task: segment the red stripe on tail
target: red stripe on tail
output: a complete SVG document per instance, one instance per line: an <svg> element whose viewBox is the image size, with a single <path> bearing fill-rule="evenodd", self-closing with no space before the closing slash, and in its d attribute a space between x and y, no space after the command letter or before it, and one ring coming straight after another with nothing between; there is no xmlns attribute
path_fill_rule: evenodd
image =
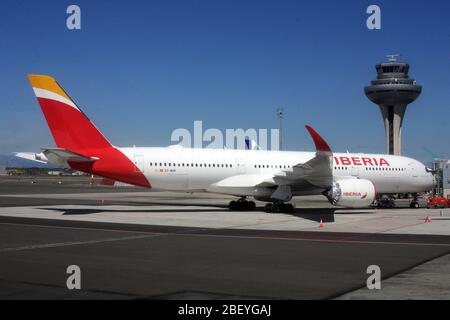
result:
<svg viewBox="0 0 450 320"><path fill-rule="evenodd" d="M80 111L64 103L54 100L43 98L38 98L42 110L46 119L51 132L56 144L60 148L64 148L75 151L80 149L99 148L104 148L111 147L110 143L88 118Z"/></svg>

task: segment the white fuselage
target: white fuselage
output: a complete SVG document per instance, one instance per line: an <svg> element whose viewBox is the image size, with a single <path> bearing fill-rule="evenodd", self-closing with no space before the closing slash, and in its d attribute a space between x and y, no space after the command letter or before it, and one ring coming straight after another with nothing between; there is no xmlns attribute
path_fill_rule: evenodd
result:
<svg viewBox="0 0 450 320"><path fill-rule="evenodd" d="M269 178L284 171L292 171L294 166L304 163L316 156L314 152L299 152L277 151L210 149L195 149L174 146L165 148L119 148L125 155L133 161L151 183L153 190L164 190L190 192L199 191L214 191L211 186L225 179L236 176L251 177L265 176ZM379 154L365 154L333 153L333 180L356 178L369 180L374 184L377 193L412 193L428 191L432 189L434 182L432 174L428 172L423 164L416 160L407 157ZM234 190L226 193L237 195L252 195L248 190ZM293 195L311 194L311 192L294 191Z"/></svg>

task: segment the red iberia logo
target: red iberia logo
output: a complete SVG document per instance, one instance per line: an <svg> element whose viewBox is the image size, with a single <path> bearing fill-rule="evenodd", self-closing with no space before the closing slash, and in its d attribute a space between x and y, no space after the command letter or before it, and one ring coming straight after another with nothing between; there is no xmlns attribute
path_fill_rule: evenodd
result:
<svg viewBox="0 0 450 320"><path fill-rule="evenodd" d="M344 196L353 197L361 197L359 198L363 199L367 198L368 194L367 192L363 193L359 192L343 192Z"/></svg>
<svg viewBox="0 0 450 320"><path fill-rule="evenodd" d="M389 167L390 165L386 159L382 158L357 157L336 156L335 158L334 156L334 161L336 165L344 165L363 166L385 166Z"/></svg>

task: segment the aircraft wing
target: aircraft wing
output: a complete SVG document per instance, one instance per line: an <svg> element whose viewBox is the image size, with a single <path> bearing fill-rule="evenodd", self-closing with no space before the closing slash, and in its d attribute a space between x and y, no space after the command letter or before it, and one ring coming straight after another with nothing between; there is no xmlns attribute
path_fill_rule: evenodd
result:
<svg viewBox="0 0 450 320"><path fill-rule="evenodd" d="M316 156L305 163L296 165L292 167L292 170L284 171L279 174L275 175L274 179L277 184L290 185L295 185L297 181L306 182L312 185L312 187L326 189L331 187L333 182L332 160L333 156L331 149L323 138L310 126L306 126L306 128L310 134L316 146Z"/></svg>
<svg viewBox="0 0 450 320"><path fill-rule="evenodd" d="M271 179L266 179L255 187L262 187L272 185L273 191L270 198L283 201L289 201L292 197L294 193L299 194L303 193L306 194L310 192L322 192L332 187L333 181L333 173L332 168L333 154L331 149L322 137L310 126L305 126L314 141L316 149L316 156L304 163L299 163L288 170L284 170L276 174Z"/></svg>
<svg viewBox="0 0 450 320"><path fill-rule="evenodd" d="M256 195L270 198L275 200L288 201L291 199L293 194L301 194L320 193L332 187L333 183L333 173L332 169L333 154L331 149L322 137L310 126L306 126L316 146L316 155L305 163L300 163L287 170L281 171L275 174L243 174L230 177L213 184L209 187L208 191L230 194L241 194L250 191Z"/></svg>

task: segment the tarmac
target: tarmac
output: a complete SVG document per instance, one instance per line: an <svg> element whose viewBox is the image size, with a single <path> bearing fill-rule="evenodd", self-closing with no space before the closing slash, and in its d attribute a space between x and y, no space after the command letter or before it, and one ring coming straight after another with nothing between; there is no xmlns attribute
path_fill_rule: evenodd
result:
<svg viewBox="0 0 450 320"><path fill-rule="evenodd" d="M210 194L157 193L130 187L118 188L91 186L85 177L64 177L26 178L0 177L0 299L450 299L450 210L410 209L407 202L399 202L399 208L352 210L331 207L322 196L300 197L294 199L296 208L293 214L269 214L262 211L262 202L254 212L232 212L226 207L232 197ZM82 290L67 290L68 265L78 265L82 272ZM381 268L382 290L367 290L367 269L372 264ZM431 217L431 223L424 220Z"/></svg>

